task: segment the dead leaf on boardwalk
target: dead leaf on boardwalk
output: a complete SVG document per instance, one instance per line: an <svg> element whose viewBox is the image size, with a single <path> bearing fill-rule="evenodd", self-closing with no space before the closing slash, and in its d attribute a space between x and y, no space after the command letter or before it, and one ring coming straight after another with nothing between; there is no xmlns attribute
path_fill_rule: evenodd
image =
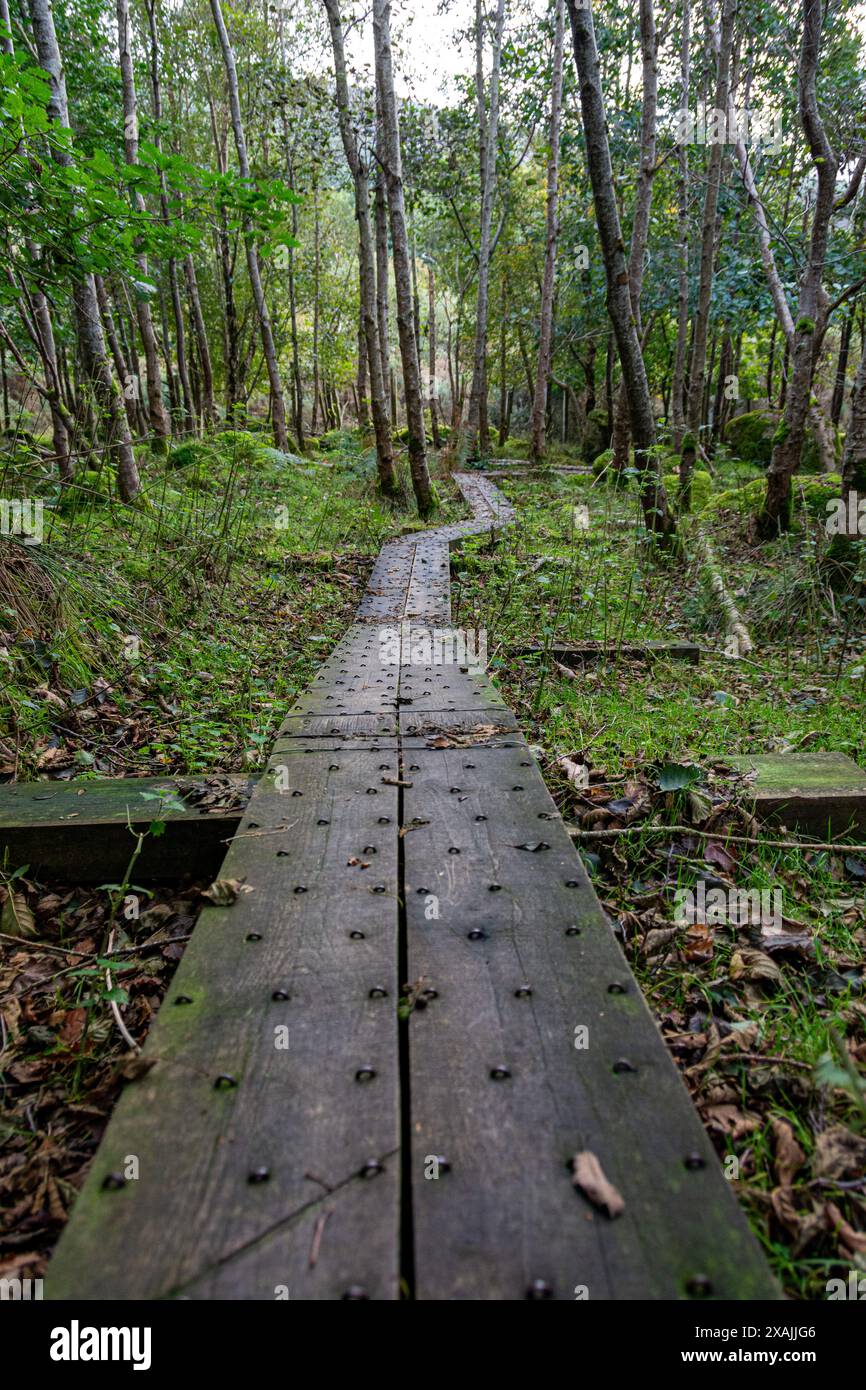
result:
<svg viewBox="0 0 866 1390"><path fill-rule="evenodd" d="M4 888L0 890L2 897L2 909L0 909L0 931L7 935L28 938L35 935L35 921L34 916L23 894L13 892Z"/></svg>
<svg viewBox="0 0 866 1390"><path fill-rule="evenodd" d="M805 1153L795 1138L793 1128L787 1120L778 1117L773 1119L771 1124L775 1161L775 1169L780 1186L788 1188L805 1161Z"/></svg>
<svg viewBox="0 0 866 1390"><path fill-rule="evenodd" d="M139 1080L149 1072L156 1064L157 1058L153 1057L144 1057L137 1053L130 1051L121 1058L114 1068L113 1074L116 1079L121 1079L128 1082L133 1082Z"/></svg>
<svg viewBox="0 0 866 1390"><path fill-rule="evenodd" d="M232 905L237 899L240 893L247 893L253 891L252 887L237 879L229 878L217 880L206 889L202 891L201 896L215 905L222 906Z"/></svg>
<svg viewBox="0 0 866 1390"><path fill-rule="evenodd" d="M622 1196L606 1177L597 1156L589 1151L583 1151L575 1155L573 1162L573 1183L596 1207L606 1212L610 1219L614 1219L621 1214L625 1206Z"/></svg>
<svg viewBox="0 0 866 1390"><path fill-rule="evenodd" d="M834 1180L845 1180L861 1178L866 1170L866 1140L840 1125L829 1128L817 1137L812 1163L813 1171L816 1177Z"/></svg>

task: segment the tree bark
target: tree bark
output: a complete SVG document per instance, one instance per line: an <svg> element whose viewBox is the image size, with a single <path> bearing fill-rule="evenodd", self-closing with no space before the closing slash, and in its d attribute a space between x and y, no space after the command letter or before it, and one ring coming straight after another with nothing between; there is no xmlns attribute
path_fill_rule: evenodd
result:
<svg viewBox="0 0 866 1390"><path fill-rule="evenodd" d="M628 397L636 466L640 475L641 501L647 528L665 537L674 534L675 524L668 503L654 450L656 441L652 402L638 334L631 310L628 273L616 202L605 118L599 62L591 11L578 5L576 0L568 0L590 177L606 276L608 313L612 323Z"/></svg>
<svg viewBox="0 0 866 1390"><path fill-rule="evenodd" d="M656 122L658 79L657 66L657 43L652 0L640 0L639 15L642 58L642 105L640 159L629 260L629 290L632 312L639 338L642 332L640 305L646 249L648 238L656 155ZM629 432L629 410L626 387L622 382L615 409L612 435L613 467L618 470L628 466Z"/></svg>
<svg viewBox="0 0 866 1390"><path fill-rule="evenodd" d="M441 446L441 440L438 421L436 378L436 333L434 273L432 265L428 265L428 323L427 327L428 345L429 405L431 423L431 435L434 449L439 450Z"/></svg>
<svg viewBox="0 0 866 1390"><path fill-rule="evenodd" d="M435 498L426 463L426 437L418 349L415 337L409 252L404 203L399 123L394 89L390 31L390 0L374 0L373 13L377 87L382 110L385 151L385 178L389 209L397 304L397 321L406 403L409 463L413 486L420 515L425 518L435 509Z"/></svg>
<svg viewBox="0 0 866 1390"><path fill-rule="evenodd" d="M717 140L710 147L703 213L698 298L693 328L692 351L689 372L689 390L687 414L688 430L699 440L705 386L708 331L716 244L716 217L721 176L723 142ZM715 111L723 113L727 122L733 31L737 0L723 0L715 88ZM681 501L684 508L689 506L690 477L682 480Z"/></svg>
<svg viewBox="0 0 866 1390"><path fill-rule="evenodd" d="M671 400L672 432L674 448L679 451L686 428L685 411L685 382L688 335L689 283L689 179L688 146L684 136L689 108L690 58L690 0L683 0L680 63L681 67L680 90L680 140L678 146L678 168L677 191L678 215L678 297L677 332Z"/></svg>
<svg viewBox="0 0 866 1390"><path fill-rule="evenodd" d="M828 139L818 108L816 85L823 13L821 0L803 0L804 25L799 65L799 103L801 120L817 175L818 185L812 223L809 252L799 284L797 318L794 324L790 371L784 417L776 435L767 478L767 492L758 520L759 535L767 538L789 528L792 518L791 478L799 465L810 401L813 360L813 339L821 308L822 278L835 193L837 159Z"/></svg>
<svg viewBox="0 0 866 1390"><path fill-rule="evenodd" d="M325 0L334 56L338 118L343 147L353 180L356 218L358 223L361 314L370 384L371 405L376 442L379 485L384 495L395 496L399 490L394 463L386 394L387 386L382 371L376 304L376 264L369 195L369 169L361 158L352 123L339 0Z"/></svg>
<svg viewBox="0 0 866 1390"><path fill-rule="evenodd" d="M483 67L484 39L484 20L482 0L476 0L475 38L476 46L476 92L479 128L480 228L477 275L476 319L472 377L459 448L461 455L472 458L489 452L489 441L481 435L482 394L486 388L486 362L493 203L496 179L499 113L500 64L505 17L505 0L497 0L492 47L492 65L489 86L489 104L486 98Z"/></svg>
<svg viewBox="0 0 866 1390"><path fill-rule="evenodd" d="M389 287L388 216L384 169L385 147L380 104L377 99L376 108L376 171L374 201L375 228L376 293L379 351L381 362L382 379L387 390L390 374L389 325ZM396 427L396 407L391 409L391 426Z"/></svg>
<svg viewBox="0 0 866 1390"><path fill-rule="evenodd" d="M564 20L564 0L555 0L553 50L547 164L545 261L541 297L539 347L531 425L529 456L532 463L540 463L546 450L546 405L552 359L553 313L559 216L558 210L559 153L563 79Z"/></svg>
<svg viewBox="0 0 866 1390"><path fill-rule="evenodd" d="M100 320L94 275L86 273L73 280L72 295L78 342L83 365L104 418L110 454L116 466L119 491L122 501L131 501L140 490L140 480L128 424L117 385L112 376ZM50 91L47 112L49 119L69 132L70 124L65 78L49 0L28 0L39 65L48 74ZM66 144L56 144L53 149L54 161L63 168L70 168L73 160Z"/></svg>
<svg viewBox="0 0 866 1390"><path fill-rule="evenodd" d="M845 385L852 330L854 322L855 305L851 304L841 329L830 415L832 423L836 428L839 424L844 397Z"/></svg>
<svg viewBox="0 0 866 1390"><path fill-rule="evenodd" d="M169 427L162 400L162 386L156 338L153 326L149 300L136 291L135 304L136 316L144 354L149 423L157 450L165 450ZM124 155L127 166L135 166L138 161L138 134L137 105L131 49L131 26L128 0L117 0L116 8L124 122ZM148 266L146 254L142 252L136 258L143 282L148 283ZM134 205L139 215L145 212L144 197L137 187L133 194Z"/></svg>
<svg viewBox="0 0 866 1390"><path fill-rule="evenodd" d="M253 228L249 217L244 217L244 238L249 276L258 318L262 348L270 383L272 425L276 449L286 452L292 448L287 428L283 391L272 327L263 288ZM237 72L234 54L222 13L220 0L209 0L223 56L227 79L232 124L240 173L245 183L252 184L240 108Z"/></svg>

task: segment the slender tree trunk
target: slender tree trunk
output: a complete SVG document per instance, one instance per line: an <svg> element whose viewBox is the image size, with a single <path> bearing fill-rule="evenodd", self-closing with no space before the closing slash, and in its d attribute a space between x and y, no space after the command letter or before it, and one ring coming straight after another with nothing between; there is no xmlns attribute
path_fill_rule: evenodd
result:
<svg viewBox="0 0 866 1390"><path fill-rule="evenodd" d="M851 336L854 322L855 308L852 303L845 319L841 330L830 416L833 426L838 427L841 416L844 395Z"/></svg>
<svg viewBox="0 0 866 1390"><path fill-rule="evenodd" d="M311 432L313 436L319 435L318 418L320 406L319 339L320 261L320 221L318 197L318 185L315 181L313 189L313 320L312 343L313 397Z"/></svg>
<svg viewBox="0 0 866 1390"><path fill-rule="evenodd" d="M285 452L292 448L288 433L281 379L271 322L263 289L256 245L251 221L247 216L244 220L244 236L249 276L258 317L262 348L270 382L272 426L276 448ZM234 55L222 14L220 0L209 0L223 56L227 79L231 116L240 173L244 183L252 184L240 109L237 72Z"/></svg>
<svg viewBox="0 0 866 1390"><path fill-rule="evenodd" d="M439 450L442 442L439 429L437 404L436 361L436 330L434 273L432 265L428 265L428 324L427 329L428 345L429 404L431 423L431 435L434 449Z"/></svg>
<svg viewBox="0 0 866 1390"><path fill-rule="evenodd" d="M350 95L347 78L339 0L325 0L334 56L338 118L345 156L353 178L356 216L359 236L359 265L361 310L377 455L379 486L386 496L395 496L399 490L395 469L386 398L386 379L383 375L376 307L376 263L369 194L369 170L360 155L351 117Z"/></svg>
<svg viewBox="0 0 866 1390"><path fill-rule="evenodd" d="M800 280L797 315L793 330L791 364L784 418L777 432L767 476L767 494L758 519L758 532L766 538L790 527L792 516L791 478L799 465L810 402L813 364L813 339L821 308L822 278L835 193L837 158L828 138L818 108L816 80L820 48L823 9L821 0L803 0L804 26L799 65L799 103L801 120L817 175L817 186L808 257Z"/></svg>
<svg viewBox="0 0 866 1390"><path fill-rule="evenodd" d="M376 300L378 324L378 337L382 376L387 390L390 375L389 322L389 290L388 215L384 168L385 156L385 146L380 105L377 99L376 136L376 172L374 202L375 225L376 279ZM396 407L391 408L391 426L396 427Z"/></svg>
<svg viewBox="0 0 866 1390"><path fill-rule="evenodd" d="M399 123L394 89L390 29L390 0L374 0L373 9L377 87L382 110L385 150L385 177L389 208L397 303L397 320L407 413L409 465L420 516L427 517L435 509L435 496L430 481L426 459L426 436L417 342L415 338L408 242L404 203Z"/></svg>
<svg viewBox="0 0 866 1390"><path fill-rule="evenodd" d="M558 231L559 227L558 202L560 128L563 84L564 18L564 0L555 0L553 53L549 125L546 198L546 242L540 313L539 351L532 413L529 457L532 462L539 463L544 457L546 450L546 402L552 362L553 313Z"/></svg>
<svg viewBox="0 0 866 1390"><path fill-rule="evenodd" d="M136 294L135 310L144 353L149 423L154 436L154 445L159 450L165 450L169 430L162 399L162 386L158 353L149 300L141 294ZM124 155L127 166L135 166L138 162L138 142L137 103L131 49L131 26L128 0L117 0L116 6L119 54L124 116ZM136 257L142 281L148 283L147 256L142 251ZM144 196L137 187L133 194L134 205L139 215L145 212Z"/></svg>
<svg viewBox="0 0 866 1390"><path fill-rule="evenodd" d="M371 421L367 391L367 358L363 317L363 294L361 295L357 338L357 351L358 361L355 388L356 410L357 421L359 429L365 432L369 430Z"/></svg>
<svg viewBox="0 0 866 1390"><path fill-rule="evenodd" d="M677 345L674 354L674 374L670 407L674 447L679 453L685 431L685 357L688 347L688 143L684 133L688 118L688 67L691 14L688 0L683 0L683 34L680 46L680 142L677 147L678 174L677 184Z"/></svg>
<svg viewBox="0 0 866 1390"><path fill-rule="evenodd" d="M201 375L201 406L204 425L206 429L212 429L218 420L214 397L213 372L207 330L201 305L196 272L192 255L188 254L184 259L184 270L191 323L194 328Z"/></svg>
<svg viewBox="0 0 866 1390"><path fill-rule="evenodd" d="M702 421L702 408L705 386L708 331L716 244L716 218L724 144L717 139L710 147L703 214L698 299L693 329L692 350L689 372L689 392L687 414L688 429L698 439ZM715 93L715 110L727 120L733 31L737 0L723 0ZM690 498L690 476L682 480L681 505L688 510Z"/></svg>
<svg viewBox="0 0 866 1390"><path fill-rule="evenodd" d="M476 92L479 127L480 215L475 335L472 376L464 425L461 431L460 454L472 458L489 451L489 441L481 435L482 394L485 390L489 295L489 279L492 248L492 220L496 175L498 137L500 68L505 16L505 0L497 0L492 51L492 65L489 86L489 104L486 98L483 65L484 43L484 17L482 0L476 0L475 38L476 46Z"/></svg>
<svg viewBox="0 0 866 1390"><path fill-rule="evenodd" d="M78 342L84 369L93 386L94 395L104 418L110 453L116 467L119 493L123 501L131 501L140 490L140 481L128 424L117 385L112 376L100 320L98 303L93 275L86 273L73 280L72 295ZM65 78L49 0L29 0L30 16L40 67L48 74L50 90L47 112L49 119L69 132L70 124ZM73 160L67 144L57 143L52 151L55 162L62 167L71 168Z"/></svg>
<svg viewBox="0 0 866 1390"><path fill-rule="evenodd" d="M504 446L507 438L508 414L507 357L507 294L506 279L503 275L501 285L499 362L500 396L498 445L501 450Z"/></svg>
<svg viewBox="0 0 866 1390"><path fill-rule="evenodd" d="M656 155L656 122L658 79L657 68L657 43L652 0L640 0L639 10L642 59L642 106L640 160L629 260L629 289L632 311L638 335L642 332L640 306L646 248L648 238ZM619 470L627 466L629 445L629 408L626 387L622 382L615 409L612 435L613 467Z"/></svg>
<svg viewBox="0 0 866 1390"><path fill-rule="evenodd" d="M599 62L591 11L578 5L576 0L568 0L579 86L588 165L606 276L608 312L613 326L629 402L636 466L641 476L641 500L647 528L668 537L675 529L654 451L656 439L652 402L639 337L632 313L628 274L616 202L605 118Z"/></svg>

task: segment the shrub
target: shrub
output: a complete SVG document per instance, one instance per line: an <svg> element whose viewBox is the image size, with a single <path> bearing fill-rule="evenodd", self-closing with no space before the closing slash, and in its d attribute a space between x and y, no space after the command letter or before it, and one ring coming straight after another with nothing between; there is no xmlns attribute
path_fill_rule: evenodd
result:
<svg viewBox="0 0 866 1390"><path fill-rule="evenodd" d="M711 475L704 470L697 469L692 473L691 484L691 504L693 512L699 512L703 511L711 499L713 491L713 483ZM678 494L680 482L679 471L663 473L663 483L669 495L674 498Z"/></svg>

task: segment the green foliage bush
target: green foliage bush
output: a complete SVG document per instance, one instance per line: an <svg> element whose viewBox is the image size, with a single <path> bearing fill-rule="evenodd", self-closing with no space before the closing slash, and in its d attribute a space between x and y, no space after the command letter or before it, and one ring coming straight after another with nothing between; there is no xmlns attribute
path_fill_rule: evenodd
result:
<svg viewBox="0 0 866 1390"><path fill-rule="evenodd" d="M713 487L713 481L711 475L704 470L697 469L692 473L691 488L691 504L693 512L699 512L703 511L712 497ZM679 491L680 480L678 471L663 473L663 483L670 497L675 498Z"/></svg>
<svg viewBox="0 0 866 1390"><path fill-rule="evenodd" d="M207 456L207 446L203 441L193 440L184 443L172 449L166 462L166 467L173 469L184 469L205 460Z"/></svg>
<svg viewBox="0 0 866 1390"><path fill-rule="evenodd" d="M116 492L116 476L113 470L106 465L100 470L86 470L79 474L71 485L62 491L57 505L61 514L69 514L93 506L104 506L110 501L111 495Z"/></svg>

